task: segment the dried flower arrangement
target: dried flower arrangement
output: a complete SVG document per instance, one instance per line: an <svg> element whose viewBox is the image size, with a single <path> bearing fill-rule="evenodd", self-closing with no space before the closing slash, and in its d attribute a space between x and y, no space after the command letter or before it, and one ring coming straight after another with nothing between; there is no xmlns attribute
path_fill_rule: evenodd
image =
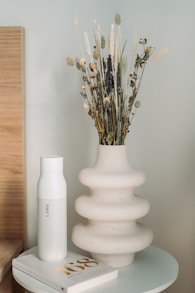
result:
<svg viewBox="0 0 195 293"><path fill-rule="evenodd" d="M81 94L85 99L84 107L88 110L88 113L94 121L99 135L99 144L108 145L121 145L125 144L125 139L129 131L129 127L136 111L140 106L140 101L136 100L145 67L147 62L155 48L147 45L147 38L137 40L134 49L134 60L129 72L126 75L127 65L127 59L124 55L125 44L121 48L121 30L120 26L121 22L120 14L115 14L115 25L111 23L111 28L108 43L108 48L109 52L106 59L103 55L104 50L107 45L99 24L95 22L95 32L94 30L95 44L91 48L87 32L84 32L84 43L88 57L88 61L83 57L74 59L69 56L65 59L69 66L75 66L82 74L83 81Z"/></svg>

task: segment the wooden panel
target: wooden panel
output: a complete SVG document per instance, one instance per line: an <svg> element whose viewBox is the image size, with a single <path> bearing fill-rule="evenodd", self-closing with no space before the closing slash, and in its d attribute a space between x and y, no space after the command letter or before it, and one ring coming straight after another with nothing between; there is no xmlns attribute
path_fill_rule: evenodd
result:
<svg viewBox="0 0 195 293"><path fill-rule="evenodd" d="M12 280L11 270L5 277L1 283L0 284L0 293L13 293Z"/></svg>
<svg viewBox="0 0 195 293"><path fill-rule="evenodd" d="M27 292L13 279L11 269L10 269L8 273L6 275L3 280L0 284L0 293L22 293Z"/></svg>
<svg viewBox="0 0 195 293"><path fill-rule="evenodd" d="M23 120L23 35L23 29L20 27L0 27L0 238L9 238L24 239L24 158Z"/></svg>
<svg viewBox="0 0 195 293"><path fill-rule="evenodd" d="M15 257L20 253L23 247L23 242L20 240L0 240L0 283L4 277L9 270L11 266L12 260Z"/></svg>

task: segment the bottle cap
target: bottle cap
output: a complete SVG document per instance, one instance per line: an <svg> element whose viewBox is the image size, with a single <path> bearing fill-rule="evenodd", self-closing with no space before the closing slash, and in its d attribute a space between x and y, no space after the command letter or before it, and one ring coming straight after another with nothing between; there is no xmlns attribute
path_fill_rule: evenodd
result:
<svg viewBox="0 0 195 293"><path fill-rule="evenodd" d="M44 172L60 173L63 172L63 157L54 155L56 156L47 156L41 157L41 171Z"/></svg>

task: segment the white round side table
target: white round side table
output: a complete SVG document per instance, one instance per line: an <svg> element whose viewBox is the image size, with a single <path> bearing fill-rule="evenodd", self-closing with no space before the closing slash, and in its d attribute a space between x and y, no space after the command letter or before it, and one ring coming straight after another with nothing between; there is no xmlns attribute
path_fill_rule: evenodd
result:
<svg viewBox="0 0 195 293"><path fill-rule="evenodd" d="M119 269L119 274L118 279L114 280L102 285L98 286L86 291L88 293L105 293L109 292L116 293L154 293L161 292L167 288L172 285L177 278L179 269L178 264L174 257L165 251L155 246L151 246L140 252L136 253L135 259L133 264L127 267ZM12 272L15 279L20 285L29 291L35 293L59 293L59 292L24 273L15 268L13 268ZM26 254L30 253L31 248L24 253Z"/></svg>

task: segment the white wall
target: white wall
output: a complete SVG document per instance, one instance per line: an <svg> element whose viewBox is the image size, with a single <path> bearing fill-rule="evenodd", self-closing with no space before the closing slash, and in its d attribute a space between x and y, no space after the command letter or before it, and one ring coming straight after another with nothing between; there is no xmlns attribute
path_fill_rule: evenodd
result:
<svg viewBox="0 0 195 293"><path fill-rule="evenodd" d="M123 35L131 42L135 32L147 37L158 50L169 47L169 54L158 61L152 61L146 70L140 93L142 101L142 107L136 115L126 142L129 152L130 163L134 166L145 171L148 180L139 191L151 201L151 210L149 214L143 221L153 229L155 235L154 244L172 253L178 260L180 267L180 275L177 281L167 292L172 293L195 293L195 260L194 256L195 244L195 177L195 145L194 116L195 100L194 79L195 57L195 40L194 35L195 23L194 14L195 4L194 0L166 0L162 1L154 0L105 0L87 0L83 1L73 0L69 1L65 0L0 0L0 26L21 25L25 30L25 112L26 126L25 130L26 146L27 223L27 233L29 246L36 244L36 185L39 174L39 156L53 153L63 155L65 162L65 175L68 183L69 223L69 235L73 225L78 219L73 208L74 199L81 194L84 188L78 181L78 173L82 168L90 165L93 161L95 156L97 141L96 131L82 106L83 102L82 98L79 94L80 88L79 76L72 70L65 65L65 57L70 54L74 56L80 54L76 35L73 28L72 21L77 13L80 17L80 33L86 28L90 30L94 19L100 22L104 31L107 31L116 11L121 14Z"/></svg>

